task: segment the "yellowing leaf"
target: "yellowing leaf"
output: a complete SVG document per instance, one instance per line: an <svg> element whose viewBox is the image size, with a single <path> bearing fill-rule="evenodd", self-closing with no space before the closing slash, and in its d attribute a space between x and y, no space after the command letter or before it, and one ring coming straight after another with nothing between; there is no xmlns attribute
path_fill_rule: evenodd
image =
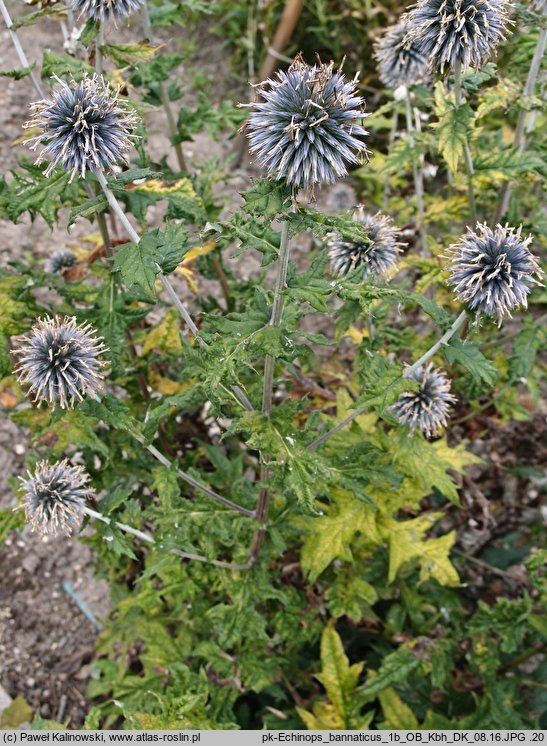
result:
<svg viewBox="0 0 547 746"><path fill-rule="evenodd" d="M162 376L155 370L150 370L148 374L148 381L150 385L154 390L167 396L171 396L181 392L188 388L188 383L176 381Z"/></svg>
<svg viewBox="0 0 547 746"><path fill-rule="evenodd" d="M179 265L175 270L182 275L186 280L191 289L194 294L199 295L199 289L196 280L196 272L192 269L188 267L184 267Z"/></svg>
<svg viewBox="0 0 547 746"><path fill-rule="evenodd" d="M387 730L415 730L419 728L419 724L411 709L400 698L393 688L388 688L378 693L378 698L380 702L385 720L380 727Z"/></svg>
<svg viewBox="0 0 547 746"><path fill-rule="evenodd" d="M348 561L353 559L350 544L355 535L359 532L365 535L375 544L380 543L380 537L377 531L374 514L371 509L347 493L340 490L337 493L333 504L326 509L327 515L321 517L306 519L306 528L308 532L303 544L301 555L302 568L309 576L312 581L316 579L331 562L336 558Z"/></svg>
<svg viewBox="0 0 547 746"><path fill-rule="evenodd" d="M449 553L456 539L456 532L452 531L444 536L428 540L424 542L421 549L420 560L421 567L420 578L425 581L431 577L435 579L442 585L454 587L460 585L460 580L457 572L449 558Z"/></svg>
<svg viewBox="0 0 547 746"><path fill-rule="evenodd" d="M323 702L316 702L313 706L313 714L308 712L301 708L297 707L297 712L309 730L336 730L343 729L344 725L336 711L333 705Z"/></svg>
<svg viewBox="0 0 547 746"><path fill-rule="evenodd" d="M214 240L210 240L201 246L195 247L189 250L185 255L180 265L186 265L193 261L197 258L208 254L215 249L216 243Z"/></svg>
<svg viewBox="0 0 547 746"><path fill-rule="evenodd" d="M180 330L180 319L176 310L172 309L165 314L162 321L148 333L144 341L141 355L145 355L154 349L162 349L169 352L182 350L182 346Z"/></svg>

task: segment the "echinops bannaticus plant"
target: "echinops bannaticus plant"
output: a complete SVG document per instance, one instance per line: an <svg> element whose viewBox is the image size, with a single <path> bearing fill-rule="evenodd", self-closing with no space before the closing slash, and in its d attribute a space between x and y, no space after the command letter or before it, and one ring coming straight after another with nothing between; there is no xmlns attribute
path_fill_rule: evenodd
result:
<svg viewBox="0 0 547 746"><path fill-rule="evenodd" d="M101 76L95 75L91 77L84 75L81 81L68 84L57 78L58 86L52 91L51 98L31 104L32 118L24 126L39 131L26 141L32 144L32 150L43 146L36 162L51 161L45 172L49 176L59 164L63 170L71 172L72 178L78 173L83 179L87 171L108 171L116 164L125 160L125 154L129 147L131 133L137 121L135 114L121 104L117 94Z"/></svg>
<svg viewBox="0 0 547 746"><path fill-rule="evenodd" d="M366 213L363 206L358 206L353 215L353 219L363 226L369 242L349 241L339 236L332 239L328 245L328 253L333 273L338 276L343 277L357 268L361 268L363 279L385 275L395 266L399 254L405 244L398 240L400 235L399 231L393 224L392 219L388 216L378 212L373 215Z"/></svg>
<svg viewBox="0 0 547 746"><path fill-rule="evenodd" d="M76 257L71 250L60 250L53 253L46 262L44 266L45 271L51 274L61 274L64 270L72 268L76 265L77 261Z"/></svg>
<svg viewBox="0 0 547 746"><path fill-rule="evenodd" d="M493 230L485 225L477 224L476 231L470 230L457 242L450 247L449 256L450 285L454 287L458 299L464 303L480 317L481 313L490 317L501 325L504 318L520 307L527 308L527 298L533 285L538 285L542 272L535 257L528 248L533 237L522 238L522 227L517 229L499 225Z"/></svg>
<svg viewBox="0 0 547 746"><path fill-rule="evenodd" d="M357 165L368 152L363 137L368 134L362 125L364 118L364 100L358 93L356 79L347 80L341 70L334 70L334 63L309 65L299 56L287 71L280 71L273 80L268 81L257 89L261 100L249 105L252 110L247 126L251 153L266 170L269 177L277 180L284 179L294 188L312 188L317 185L333 183L347 174L347 165Z"/></svg>
<svg viewBox="0 0 547 746"><path fill-rule="evenodd" d="M438 368L434 369L431 362L416 369L408 375L409 379L418 382L419 390L402 394L396 403L391 407L391 411L401 424L409 426L411 435L416 428L428 437L433 437L439 434L447 424L447 416L455 398L450 392L451 384L444 371Z"/></svg>
<svg viewBox="0 0 547 746"><path fill-rule="evenodd" d="M512 4L506 0L420 0L410 9L408 17L408 44L415 44L427 60L431 69L443 71L447 67L453 70L459 63L463 69L481 67L495 51L500 42L504 39L510 22L509 15Z"/></svg>
<svg viewBox="0 0 547 746"><path fill-rule="evenodd" d="M131 14L141 10L145 0L71 0L72 11L87 20L89 19L97 22L114 21L126 18Z"/></svg>
<svg viewBox="0 0 547 746"><path fill-rule="evenodd" d="M62 534L68 535L80 524L86 502L95 491L87 485L89 477L82 466L71 465L67 458L59 462L52 464L45 460L37 464L33 473L29 472L27 477L20 477L23 503L26 518L32 529L40 533L53 535Z"/></svg>
<svg viewBox="0 0 547 746"><path fill-rule="evenodd" d="M375 56L378 62L378 72L380 80L387 88L395 89L403 85L409 87L426 81L429 76L427 58L420 50L418 40L407 38L409 27L407 16L403 16L399 22L388 28L375 44Z"/></svg>
<svg viewBox="0 0 547 746"><path fill-rule="evenodd" d="M17 360L16 372L21 383L28 387L28 393L38 401L46 401L50 404L58 403L62 408L73 407L76 401L81 401L86 393L100 391L102 387L101 369L107 364L100 357L105 351L104 344L89 323L78 325L75 317L53 318L46 318L38 320L27 335L20 337L15 352Z"/></svg>

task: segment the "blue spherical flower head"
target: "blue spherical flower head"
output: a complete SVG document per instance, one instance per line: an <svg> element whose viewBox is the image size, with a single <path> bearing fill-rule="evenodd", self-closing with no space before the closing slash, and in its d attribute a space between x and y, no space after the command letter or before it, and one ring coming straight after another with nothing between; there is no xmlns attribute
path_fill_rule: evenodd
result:
<svg viewBox="0 0 547 746"><path fill-rule="evenodd" d="M101 368L107 364L99 358L106 348L89 324L78 325L75 318L65 317L39 319L28 335L20 338L16 353L18 360L16 370L20 382L29 387L29 393L39 401L45 401L52 405L57 403L63 408L73 407L76 400L81 401L86 393L100 392L102 379Z"/></svg>
<svg viewBox="0 0 547 746"><path fill-rule="evenodd" d="M381 82L387 87L393 90L401 86L411 87L428 79L428 66L426 57L420 51L417 40L409 40L407 36L409 28L408 18L405 14L398 23L388 28L385 33L375 44L375 56L378 62L378 71Z"/></svg>
<svg viewBox="0 0 547 746"><path fill-rule="evenodd" d="M126 18L131 14L141 10L144 4L144 0L71 0L72 11L88 20L92 20L96 22L114 21Z"/></svg>
<svg viewBox="0 0 547 746"><path fill-rule="evenodd" d="M495 231L484 225L478 224L476 232L470 230L455 244L450 247L450 275L449 284L454 287L457 298L477 313L477 317L484 314L496 320L500 326L505 316L511 316L512 311L520 307L527 308L527 297L534 285L540 284L539 279L542 275L537 259L530 251L528 247L532 240L532 235L523 240L521 234L522 226L517 229L498 225Z"/></svg>
<svg viewBox="0 0 547 746"><path fill-rule="evenodd" d="M509 11L512 6L508 0L419 0L408 13L409 24L408 43L415 43L420 52L427 58L432 69L444 71L445 65L454 70L457 62L461 63L462 68L479 68L484 65L499 44L505 37L509 23Z"/></svg>
<svg viewBox="0 0 547 746"><path fill-rule="evenodd" d="M50 163L45 173L49 176L57 165L72 174L71 179L78 173L83 179L87 171L109 170L117 163L126 161L125 154L130 145L131 132L137 121L136 116L122 105L115 93L101 76L95 75L90 78L86 76L78 83L73 80L69 85L57 78L58 86L53 90L51 99L37 102L30 106L34 117L25 124L25 128L35 128L39 131L28 140L34 151L39 145L43 147L36 164L48 159Z"/></svg>
<svg viewBox="0 0 547 746"><path fill-rule="evenodd" d="M417 428L428 437L435 437L447 424L447 418L451 404L455 401L455 397L450 393L450 381L441 369L433 369L430 362L425 366L420 367L407 377L419 383L419 390L403 393L398 400L390 409L400 424L409 426L411 434Z"/></svg>
<svg viewBox="0 0 547 746"><path fill-rule="evenodd" d="M370 243L350 241L337 237L330 241L328 247L328 253L333 273L341 278L358 268L362 268L362 275L363 279L385 275L395 266L399 254L405 244L398 241L399 231L392 223L391 218L379 212L373 215L365 213L363 207L359 205L352 218L362 224Z"/></svg>
<svg viewBox="0 0 547 746"><path fill-rule="evenodd" d="M86 486L89 477L81 466L72 466L66 459L51 465L46 461L38 462L33 475L29 471L27 478L19 477L22 483L23 503L27 521L34 530L43 534L57 535L61 533L68 536L80 523L86 502L93 494L94 490Z"/></svg>
<svg viewBox="0 0 547 746"><path fill-rule="evenodd" d="M59 250L61 251L54 252L46 262L44 268L47 273L54 274L62 274L65 270L73 268L77 262L76 256L70 250Z"/></svg>
<svg viewBox="0 0 547 746"><path fill-rule="evenodd" d="M275 79L267 81L257 89L262 100L249 105L253 110L247 125L251 153L266 170L269 178L284 180L295 189L333 183L347 174L347 164L359 164L362 157L368 154L362 138L369 133L362 127L364 99L357 94L357 78L348 82L340 70L334 71L334 63L307 65L299 55L288 70L278 72Z"/></svg>

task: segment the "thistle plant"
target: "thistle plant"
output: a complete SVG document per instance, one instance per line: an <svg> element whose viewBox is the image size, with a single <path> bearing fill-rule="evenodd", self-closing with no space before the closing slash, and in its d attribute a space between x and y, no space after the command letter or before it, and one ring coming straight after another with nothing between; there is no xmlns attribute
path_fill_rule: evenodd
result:
<svg viewBox="0 0 547 746"><path fill-rule="evenodd" d="M405 244L398 240L399 230L394 226L391 218L379 212L373 215L366 213L363 206L358 206L352 218L363 226L368 242L348 241L339 236L332 239L328 245L328 253L333 273L338 276L343 277L357 269L362 269L362 279L377 278L387 274L395 267L398 256Z"/></svg>
<svg viewBox="0 0 547 746"><path fill-rule="evenodd" d="M447 417L451 404L455 401L455 397L450 393L450 382L442 369L433 369L432 362L414 369L406 378L418 382L419 386L417 391L403 393L395 404L391 406L391 411L401 424L409 427L411 435L417 427L428 438L436 436L447 426Z"/></svg>
<svg viewBox="0 0 547 746"><path fill-rule="evenodd" d="M499 225L493 230L485 225L478 224L475 232L470 230L456 243L451 246L449 252L450 263L449 267L450 275L449 284L453 286L458 299L476 313L478 319L483 314L495 320L500 327L503 320L519 307L527 308L527 299L532 287L539 284L539 279L542 275L537 259L529 250L529 246L533 240L532 236L522 238L522 226L517 229Z"/></svg>
<svg viewBox="0 0 547 746"><path fill-rule="evenodd" d="M501 41L505 39L510 21L509 16L511 5L507 0L419 0L408 13L408 42L415 45L427 60L431 69L443 72L446 67L455 71L457 64L463 69L481 67L492 55Z"/></svg>
<svg viewBox="0 0 547 746"><path fill-rule="evenodd" d="M100 75L89 77L85 74L81 81L68 84L57 78L58 85L52 92L51 99L45 99L31 105L33 118L26 123L25 127L39 130L27 141L33 150L43 146L36 163L50 161L45 173L48 177L58 165L64 170L71 172L71 179L78 173L83 179L87 172L110 171L115 164L124 161L130 142L131 133L137 121L134 113L122 106L117 95Z"/></svg>
<svg viewBox="0 0 547 746"><path fill-rule="evenodd" d="M89 479L82 466L72 466L66 458L52 465L46 460L38 463L33 473L29 471L26 477L20 477L24 508L27 521L33 530L43 534L55 535L60 534L70 535L82 520L85 504L94 492L87 484Z"/></svg>
<svg viewBox="0 0 547 746"><path fill-rule="evenodd" d="M71 250L61 250L53 253L45 263L44 268L47 273L54 274L62 274L65 270L73 268L77 263L76 257Z"/></svg>
<svg viewBox="0 0 547 746"><path fill-rule="evenodd" d="M251 153L266 170L268 176L276 180L285 180L294 189L312 189L317 185L333 183L347 174L347 165L357 165L368 152L363 139L368 133L362 125L365 115L363 110L364 100L357 92L357 78L347 81L341 70L334 71L334 63L309 65L299 56L287 71L280 71L274 79L266 81L258 89L262 100L249 104L252 110L247 126Z"/></svg>
<svg viewBox="0 0 547 746"><path fill-rule="evenodd" d="M143 0L71 0L71 6L72 10L78 17L82 17L86 20L92 20L96 22L112 22L125 19L130 15L140 11L143 6Z"/></svg>
<svg viewBox="0 0 547 746"><path fill-rule="evenodd" d="M375 44L375 56L378 62L378 72L380 80L386 87L394 90L402 86L409 88L419 83L427 81L429 77L428 66L428 57L422 53L417 39L408 38L409 25L408 16L404 15L400 21L388 28Z"/></svg>
<svg viewBox="0 0 547 746"><path fill-rule="evenodd" d="M62 408L73 407L76 401L82 401L85 394L100 391L102 378L101 370L106 364L100 357L105 351L105 346L90 324L77 324L76 317L52 318L47 317L38 320L29 333L19 338L16 350L18 379L28 388L29 393L38 401L45 401L51 404L58 403Z"/></svg>

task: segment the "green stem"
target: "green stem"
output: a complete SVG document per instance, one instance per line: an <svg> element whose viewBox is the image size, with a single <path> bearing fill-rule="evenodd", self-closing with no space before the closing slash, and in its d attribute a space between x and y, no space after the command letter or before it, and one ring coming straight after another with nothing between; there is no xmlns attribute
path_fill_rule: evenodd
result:
<svg viewBox="0 0 547 746"><path fill-rule="evenodd" d="M420 163L420 167L413 157L412 166L415 191L418 208L418 226L420 237L422 254L425 256L429 254L425 224L424 196L423 189L423 173ZM405 98L405 109L408 137L411 148L413 148L415 140L413 134L414 130L410 92L407 87Z"/></svg>
<svg viewBox="0 0 547 746"><path fill-rule="evenodd" d="M444 345L449 341L466 319L466 312L464 310L456 319L448 331L417 361L404 371L403 377L409 377L420 367L426 362ZM313 450L320 446L358 417L366 412L368 406L363 406L356 410L335 426L308 445L306 450Z"/></svg>
<svg viewBox="0 0 547 746"><path fill-rule="evenodd" d="M9 33L18 58L23 68L29 68L30 64L27 58L19 39L11 18L3 0L0 0L0 13L2 16ZM29 74L33 85L40 99L45 99L45 95L43 90L32 69Z"/></svg>
<svg viewBox="0 0 547 746"><path fill-rule="evenodd" d="M161 101L165 112L170 140L175 150L178 164L180 171L188 172L188 168L181 143L175 143L175 140L178 135L178 131L177 126L169 98L168 89L165 81L159 81L158 85ZM147 2L145 2L142 9L143 26L144 32L150 45L154 44L153 34Z"/></svg>
<svg viewBox="0 0 547 746"><path fill-rule="evenodd" d="M285 220L281 225L280 246L277 264L277 271L271 317L269 325L275 328L279 327L282 317L284 301L283 294L286 282L290 253L289 230L289 221ZM266 525L269 509L270 491L264 487L260 493L255 515L257 520L262 524L256 533L251 548L248 561L251 565L255 563L263 545L266 533ZM271 413L273 398L273 381L276 358L272 355L267 355L265 359L264 372L262 414L269 419ZM265 481L269 475L269 456L264 454L260 472L260 482Z"/></svg>
<svg viewBox="0 0 547 746"><path fill-rule="evenodd" d="M477 223L477 214L475 197L473 183L474 170L471 153L467 139L464 150L464 157L467 176L468 194L471 220L474 228ZM462 87L461 83L462 69L461 61L459 60L455 63L454 76L454 86L456 106L459 108L462 104Z"/></svg>

